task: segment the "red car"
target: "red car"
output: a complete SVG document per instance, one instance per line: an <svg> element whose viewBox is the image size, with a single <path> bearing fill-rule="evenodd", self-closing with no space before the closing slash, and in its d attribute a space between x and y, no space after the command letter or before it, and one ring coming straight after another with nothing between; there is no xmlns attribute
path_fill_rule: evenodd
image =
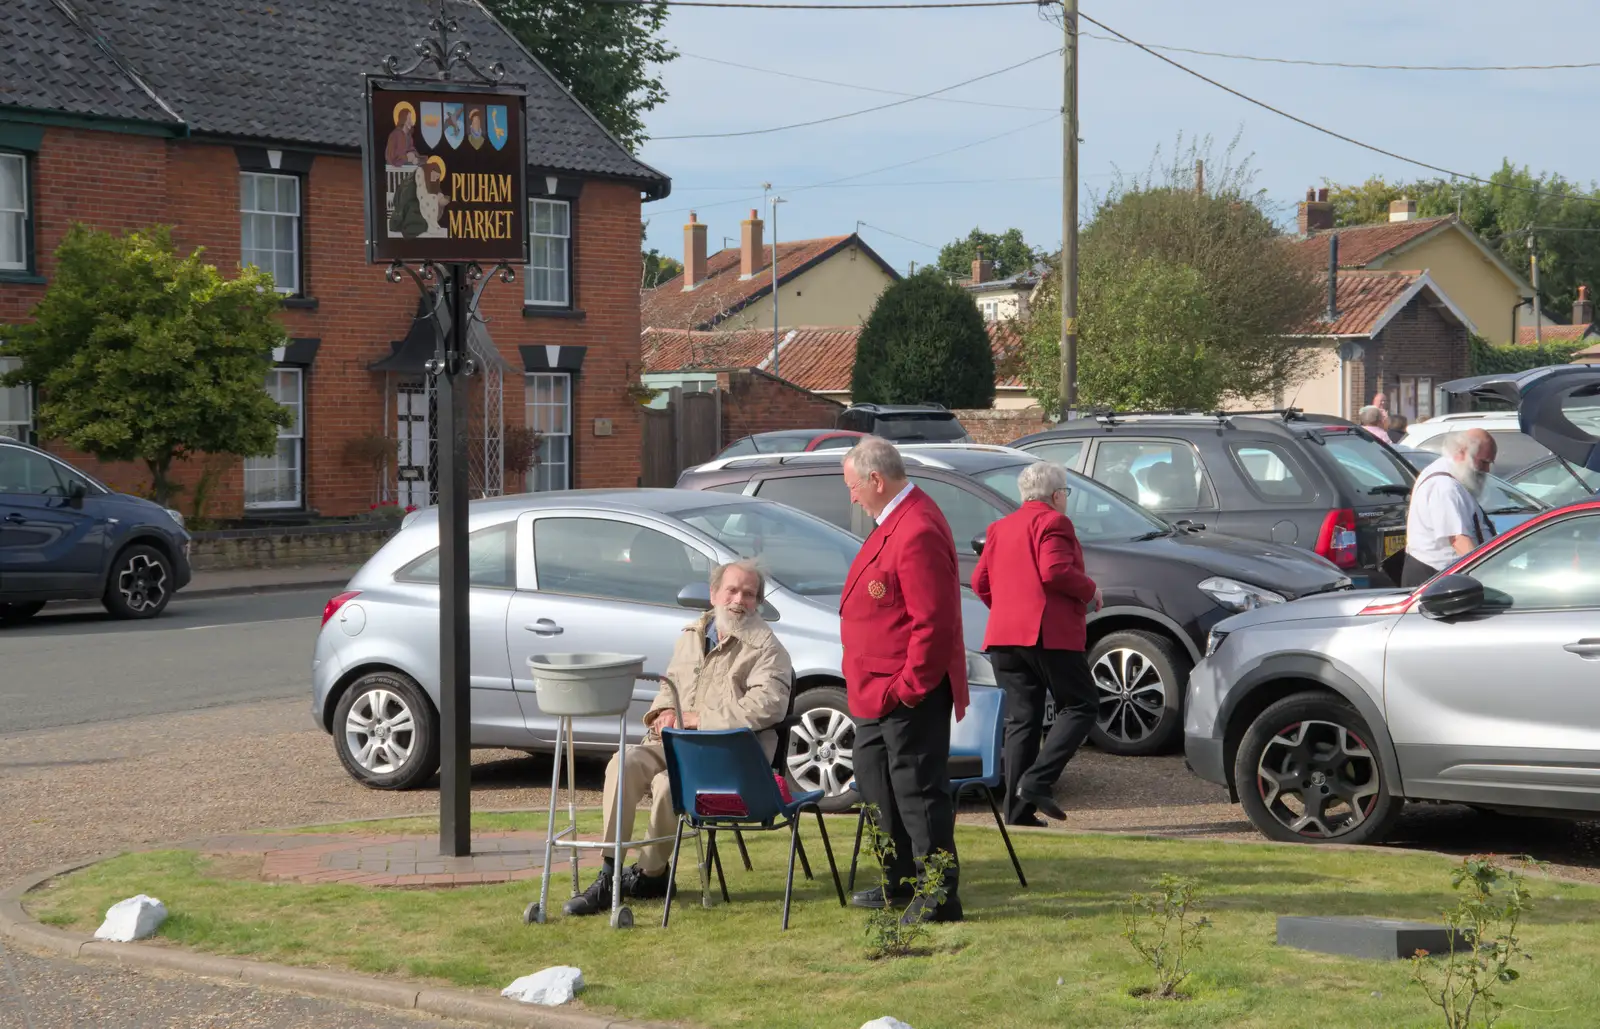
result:
<svg viewBox="0 0 1600 1029"><path fill-rule="evenodd" d="M761 454L796 453L829 449L848 449L866 434L854 431L833 429L797 429L765 432L743 437L716 454L714 459Z"/></svg>

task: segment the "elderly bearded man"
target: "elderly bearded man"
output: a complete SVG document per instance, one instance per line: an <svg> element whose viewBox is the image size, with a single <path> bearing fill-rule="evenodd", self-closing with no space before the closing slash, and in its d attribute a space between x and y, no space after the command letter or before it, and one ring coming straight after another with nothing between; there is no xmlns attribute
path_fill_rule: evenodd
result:
<svg viewBox="0 0 1600 1029"><path fill-rule="evenodd" d="M1421 472L1411 494L1408 516L1406 554L1401 585L1407 588L1421 585L1494 536L1492 524L1479 503L1498 449L1493 437L1483 429L1471 429L1446 436L1441 457Z"/></svg>
<svg viewBox="0 0 1600 1029"><path fill-rule="evenodd" d="M707 729L752 728L771 760L778 742L775 727L787 713L793 677L791 658L758 613L765 580L753 562L739 561L717 567L710 577L713 610L684 627L665 675L677 686L684 725L678 726L672 687L662 686L644 719L648 730L644 742L626 749L622 824L617 826L618 760L612 756L605 776L603 840L632 839L636 809L648 790L650 797L649 838L668 838L639 848L639 861L622 872L622 895L643 899L664 897L668 889L668 865L675 822L660 730L664 728ZM563 908L567 915L593 915L610 909L614 866L608 851L600 875L584 893L569 900Z"/></svg>

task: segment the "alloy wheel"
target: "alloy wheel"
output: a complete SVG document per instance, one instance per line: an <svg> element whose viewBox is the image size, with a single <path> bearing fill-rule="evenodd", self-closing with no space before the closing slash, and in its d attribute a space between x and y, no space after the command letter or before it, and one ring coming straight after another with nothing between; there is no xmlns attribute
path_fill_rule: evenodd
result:
<svg viewBox="0 0 1600 1029"><path fill-rule="evenodd" d="M372 689L358 698L350 709L345 725L346 743L349 753L362 768L375 775L387 775L398 771L410 757L415 740L415 718L405 700L397 694L383 689Z"/></svg>
<svg viewBox="0 0 1600 1029"><path fill-rule="evenodd" d="M131 555L119 573L117 581L117 589L128 609L136 614L155 610L163 604L167 595L167 570L159 560L144 552Z"/></svg>
<svg viewBox="0 0 1600 1029"><path fill-rule="evenodd" d="M1308 720L1293 723L1276 733L1263 749L1257 770L1257 783L1263 805L1281 825L1300 836L1329 839L1348 834L1363 824L1379 802L1381 775L1377 758L1362 739L1345 727L1330 721Z"/></svg>
<svg viewBox="0 0 1600 1029"><path fill-rule="evenodd" d="M1099 693L1098 727L1110 737L1132 743L1140 741L1151 735L1165 716L1167 688L1158 668L1144 653L1130 648L1118 648L1105 651L1090 669Z"/></svg>
<svg viewBox="0 0 1600 1029"><path fill-rule="evenodd" d="M822 790L826 796L836 796L845 792L854 775L853 763L854 723L846 713L833 708L819 707L797 715L791 727L786 763L791 778L803 791Z"/></svg>

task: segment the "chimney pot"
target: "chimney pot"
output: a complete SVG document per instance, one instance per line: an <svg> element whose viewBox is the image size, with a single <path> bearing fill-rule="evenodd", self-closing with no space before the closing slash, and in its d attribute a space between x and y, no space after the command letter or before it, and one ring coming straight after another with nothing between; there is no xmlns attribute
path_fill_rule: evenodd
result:
<svg viewBox="0 0 1600 1029"><path fill-rule="evenodd" d="M766 264L763 237L764 224L756 210L752 209L749 216L741 225L741 279L750 279L756 276Z"/></svg>
<svg viewBox="0 0 1600 1029"><path fill-rule="evenodd" d="M1320 203L1326 203L1329 199L1329 190L1326 188L1321 188L1316 191L1316 200Z"/></svg>
<svg viewBox="0 0 1600 1029"><path fill-rule="evenodd" d="M1403 222L1412 220L1416 217L1417 209L1416 202L1406 197L1391 202L1389 206L1389 222Z"/></svg>
<svg viewBox="0 0 1600 1029"><path fill-rule="evenodd" d="M1308 202L1314 202L1316 199L1315 188L1307 188L1305 199Z"/></svg>
<svg viewBox="0 0 1600 1029"><path fill-rule="evenodd" d="M1587 285L1580 285L1576 300L1574 304L1572 321L1574 325L1591 325L1594 321L1594 305L1588 294Z"/></svg>
<svg viewBox="0 0 1600 1029"><path fill-rule="evenodd" d="M698 222L696 212L691 211L689 221L684 228L685 241L684 250L684 282L683 289L687 291L696 288L707 277L707 225Z"/></svg>
<svg viewBox="0 0 1600 1029"><path fill-rule="evenodd" d="M985 259L982 245L976 247L976 257L972 263L971 282L977 284L988 282L993 279L993 262Z"/></svg>
<svg viewBox="0 0 1600 1029"><path fill-rule="evenodd" d="M1308 189L1306 199L1298 205L1297 226L1302 236L1333 228L1334 221L1332 204L1328 202L1328 190L1324 188L1320 190Z"/></svg>

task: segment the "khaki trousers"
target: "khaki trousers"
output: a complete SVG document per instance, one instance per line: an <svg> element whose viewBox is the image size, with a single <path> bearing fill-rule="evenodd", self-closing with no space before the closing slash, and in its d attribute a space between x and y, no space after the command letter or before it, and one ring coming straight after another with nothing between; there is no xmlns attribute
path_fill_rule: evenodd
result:
<svg viewBox="0 0 1600 1029"><path fill-rule="evenodd" d="M669 837L665 841L640 847L638 861L642 872L652 876L664 874L668 867L677 820L673 811L663 746L657 742L628 746L625 753L626 771L622 800L623 809L619 838L617 821L618 759L614 754L607 765L604 788L603 841L634 838L636 809L647 793L651 798L648 837Z"/></svg>

